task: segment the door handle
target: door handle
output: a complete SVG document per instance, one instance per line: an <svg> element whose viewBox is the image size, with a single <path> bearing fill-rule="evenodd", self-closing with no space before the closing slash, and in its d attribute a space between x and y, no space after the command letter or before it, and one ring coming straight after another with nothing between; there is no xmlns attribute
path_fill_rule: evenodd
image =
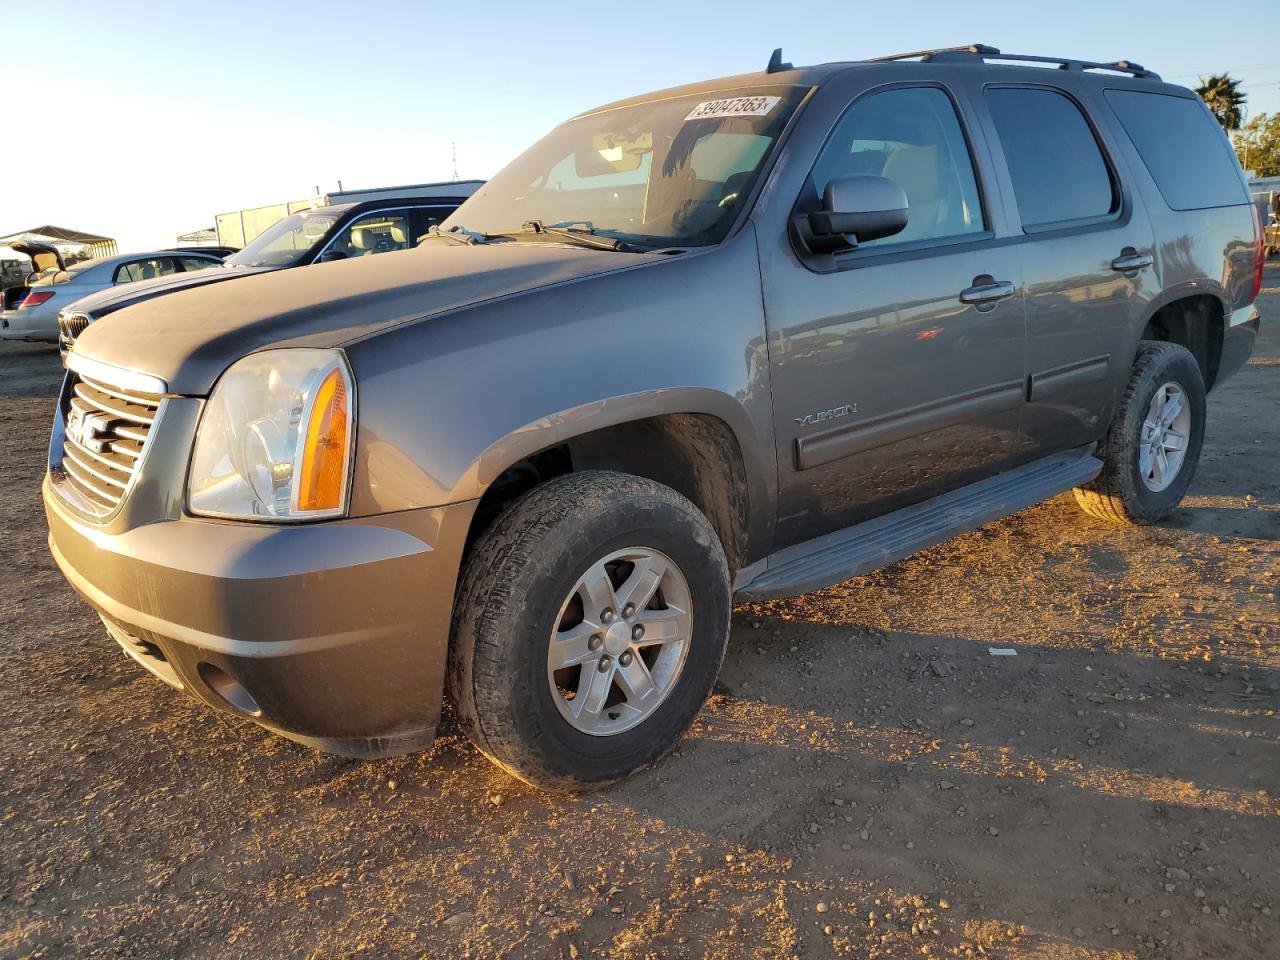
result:
<svg viewBox="0 0 1280 960"><path fill-rule="evenodd" d="M960 292L959 298L962 303L980 305L993 305L997 301L1013 296L1015 292L1015 285L1008 281L996 281L989 277L975 278L975 285Z"/></svg>
<svg viewBox="0 0 1280 960"><path fill-rule="evenodd" d="M1111 262L1111 268L1115 271L1120 272L1130 278L1137 276L1138 272L1151 266L1154 261L1151 254L1140 254L1130 247L1123 250L1120 256Z"/></svg>

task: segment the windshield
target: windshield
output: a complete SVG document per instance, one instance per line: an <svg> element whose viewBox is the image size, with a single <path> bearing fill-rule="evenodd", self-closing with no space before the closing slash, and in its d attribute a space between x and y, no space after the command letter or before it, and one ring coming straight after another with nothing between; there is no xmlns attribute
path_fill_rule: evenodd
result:
<svg viewBox="0 0 1280 960"><path fill-rule="evenodd" d="M298 264L309 251L319 243L336 222L342 209L331 208L294 214L281 219L249 243L241 250L224 261L226 265L244 267L286 267Z"/></svg>
<svg viewBox="0 0 1280 960"><path fill-rule="evenodd" d="M716 244L726 235L788 119L806 90L794 87L754 88L696 95L635 104L581 117L562 124L499 172L442 225L488 234L519 231L525 223L589 228L600 235L652 246Z"/></svg>

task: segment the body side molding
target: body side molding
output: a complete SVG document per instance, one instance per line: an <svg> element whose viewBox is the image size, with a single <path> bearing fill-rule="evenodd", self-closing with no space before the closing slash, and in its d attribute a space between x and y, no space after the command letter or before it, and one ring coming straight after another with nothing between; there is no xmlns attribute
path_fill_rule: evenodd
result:
<svg viewBox="0 0 1280 960"><path fill-rule="evenodd" d="M1030 376L1028 386L1028 399L1034 402L1061 390L1088 383L1103 381L1109 374L1110 354L1105 354L1035 373Z"/></svg>
<svg viewBox="0 0 1280 960"><path fill-rule="evenodd" d="M1022 380L1011 380L977 390L916 406L859 423L842 424L796 440L796 466L801 471L820 466L850 455L899 441L921 433L962 422L970 416L1016 407L1023 402L1024 385Z"/></svg>

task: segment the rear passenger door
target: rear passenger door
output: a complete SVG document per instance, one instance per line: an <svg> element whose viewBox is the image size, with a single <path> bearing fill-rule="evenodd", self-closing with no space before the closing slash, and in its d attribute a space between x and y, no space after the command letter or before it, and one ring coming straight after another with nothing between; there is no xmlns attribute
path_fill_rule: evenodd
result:
<svg viewBox="0 0 1280 960"><path fill-rule="evenodd" d="M1159 292L1153 268L1153 238L1149 220L1136 192L1128 188L1113 147L1089 119L1078 97L1084 93L1063 86L988 84L982 98L988 118L997 173L1014 202L1010 212L1026 295L1028 400L1025 430L1034 456L1079 446L1100 438L1108 424L1133 358L1133 348L1150 300Z"/></svg>
<svg viewBox="0 0 1280 960"><path fill-rule="evenodd" d="M816 537L999 472L1015 459L1023 401L1024 317L1015 247L996 239L988 184L977 161L969 122L947 87L933 83L874 89L855 99L842 115L816 160L796 207L814 206L831 178L863 174L887 177L903 188L909 203L907 228L900 234L868 242L819 263L797 247L797 256L768 259L764 285L779 468L778 549Z"/></svg>

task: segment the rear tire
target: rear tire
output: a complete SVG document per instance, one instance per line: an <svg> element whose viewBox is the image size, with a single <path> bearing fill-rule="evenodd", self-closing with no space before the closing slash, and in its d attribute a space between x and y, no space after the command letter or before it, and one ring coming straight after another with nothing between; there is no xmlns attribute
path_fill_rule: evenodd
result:
<svg viewBox="0 0 1280 960"><path fill-rule="evenodd" d="M480 537L465 567L455 608L448 685L450 698L469 737L483 753L517 778L546 790L578 790L606 785L660 759L688 727L714 686L727 642L731 601L728 564L715 530L693 504L670 488L633 475L593 471L555 478L521 498Z"/></svg>
<svg viewBox="0 0 1280 960"><path fill-rule="evenodd" d="M1203 442L1206 412L1206 394L1200 368L1193 355L1184 347L1166 342L1143 341L1115 416L1097 451L1105 466L1094 480L1074 491L1079 506L1090 515L1117 524L1152 524L1168 516L1180 503L1192 479Z"/></svg>

